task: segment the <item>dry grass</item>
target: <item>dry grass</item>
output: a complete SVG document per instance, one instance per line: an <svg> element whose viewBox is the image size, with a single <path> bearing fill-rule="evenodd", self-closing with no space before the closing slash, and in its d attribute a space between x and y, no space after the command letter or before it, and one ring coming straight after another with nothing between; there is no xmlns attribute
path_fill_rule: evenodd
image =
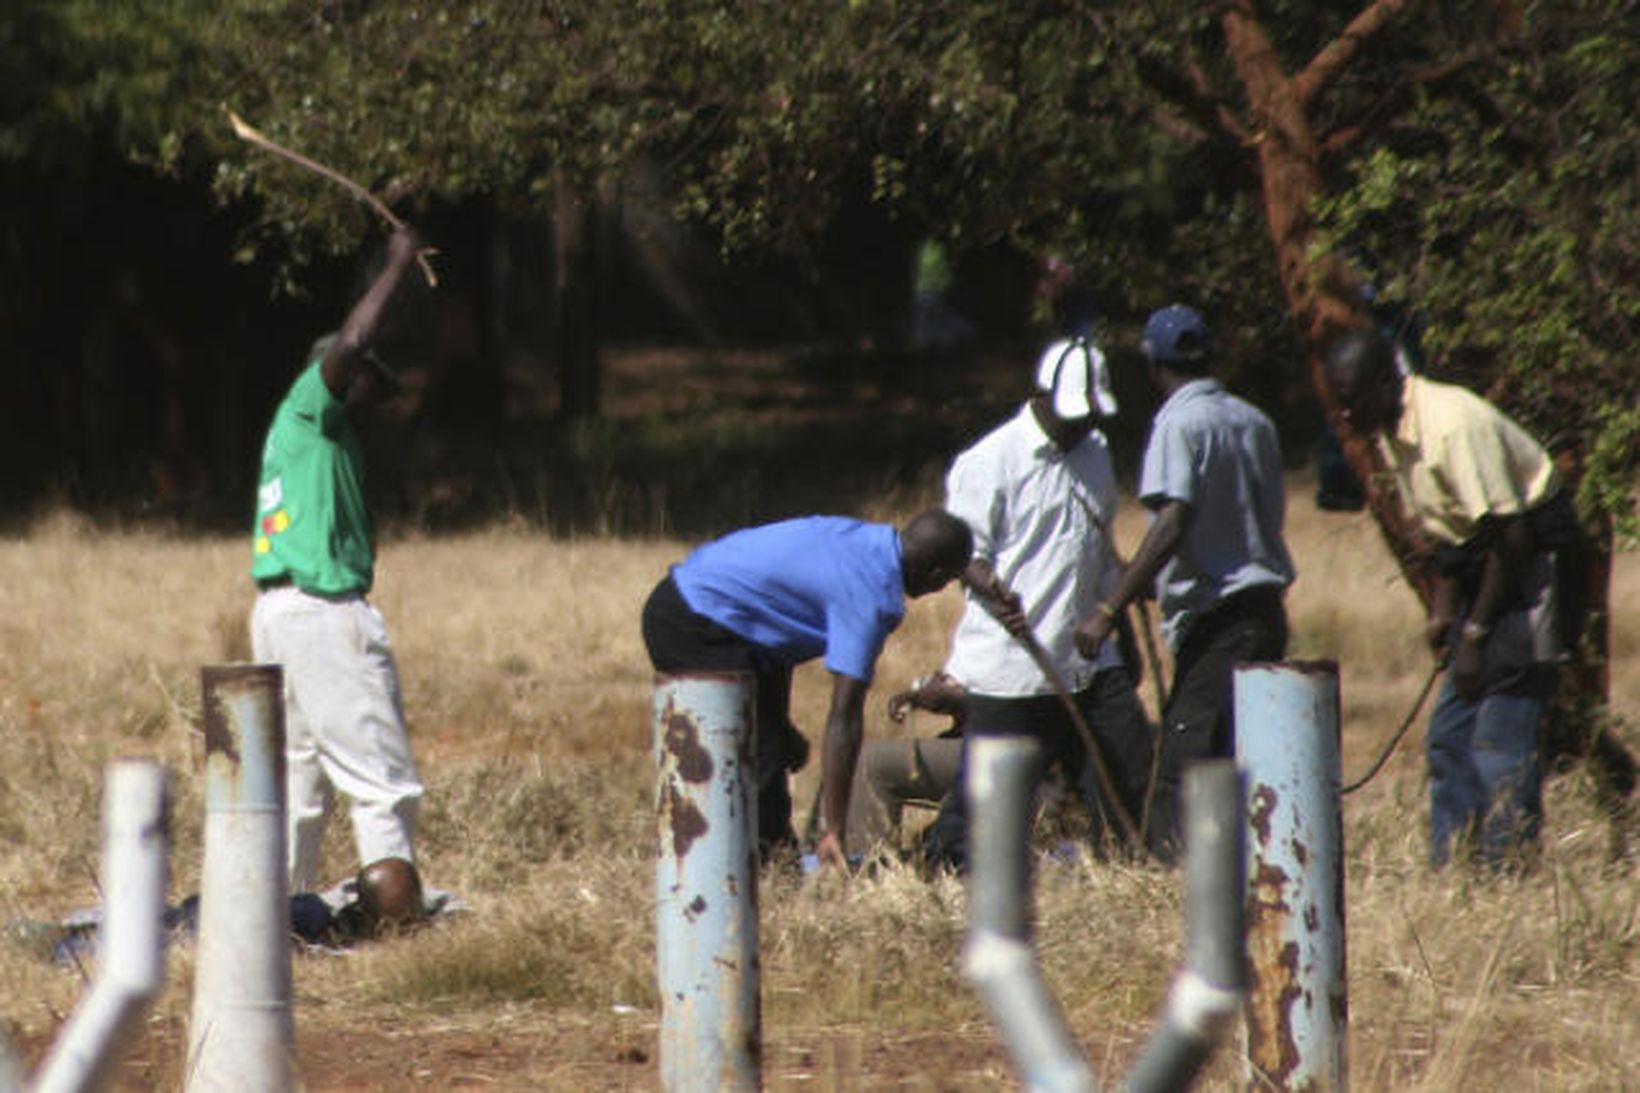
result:
<svg viewBox="0 0 1640 1093"><path fill-rule="evenodd" d="M620 1088L653 1086L652 779L647 709L650 677L636 626L641 601L683 543L545 539L519 527L499 526L454 538L402 538L386 543L377 596L398 646L415 744L430 786L422 840L428 882L460 892L473 913L441 929L336 958L297 961L299 1050L330 1032L369 1029L402 1044L488 1037L466 1067L492 1087ZM1605 867L1605 833L1577 772L1551 784L1545 869L1524 882L1429 873L1421 863L1426 791L1416 734L1379 779L1346 801L1352 1085L1359 1089L1619 1090L1640 1085L1640 907L1633 874ZM100 767L112 755L156 755L175 772L174 894L191 892L199 874L198 666L244 655L248 552L244 542L104 531L59 515L0 547L0 919L49 918L93 902ZM964 921L961 886L891 869L845 886L768 877L762 891L766 1074L771 1089L826 1071L866 1088L991 1089L1010 1081L976 1003L952 969ZM1180 907L1175 876L1146 869L1082 864L1046 867L1039 886L1040 947L1053 983L1098 1073L1114 1082L1150 1033L1177 956ZM1289 533L1303 577L1291 596L1296 656L1337 658L1343 666L1346 776L1363 768L1402 715L1426 672L1415 607L1366 518L1317 514L1296 484ZM12 944L0 944L1 1016L15 1037L36 1048L75 1002L81 980ZM959 601L950 592L915 604L881 662L877 695L940 662ZM176 1085L187 1012L190 954L180 950L133 1087ZM1640 560L1624 556L1618 571L1615 709L1633 722L1640 714ZM819 726L827 693L822 671L800 670L794 706L800 725ZM336 823L327 847L326 873L340 877L352 866L345 822ZM1240 1065L1231 1051L1216 1059L1205 1088L1240 1088ZM916 1054L917 1043L985 1044L984 1050ZM867 733L898 733L873 701ZM798 777L799 809L813 796L813 769ZM1141 528L1129 512L1119 530L1130 548ZM460 1074L430 1072L425 1084L459 1085Z"/></svg>

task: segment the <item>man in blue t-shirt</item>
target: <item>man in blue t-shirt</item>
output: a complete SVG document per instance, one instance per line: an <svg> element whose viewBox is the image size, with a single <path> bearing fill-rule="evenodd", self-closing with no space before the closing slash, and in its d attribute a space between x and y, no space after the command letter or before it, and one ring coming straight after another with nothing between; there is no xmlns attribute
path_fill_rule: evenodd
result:
<svg viewBox="0 0 1640 1093"><path fill-rule="evenodd" d="M789 719L789 697L792 666L822 655L834 681L823 749L821 811L825 831L815 851L823 864L843 866L848 801L863 731L863 700L885 639L902 621L905 599L937 591L962 572L971 551L971 533L962 520L936 508L919 514L900 529L843 517L812 516L746 529L701 546L660 581L643 609L643 635L655 670L668 673L739 670L752 672L755 678L759 848L764 852L796 844L786 772L803 766L809 747Z"/></svg>

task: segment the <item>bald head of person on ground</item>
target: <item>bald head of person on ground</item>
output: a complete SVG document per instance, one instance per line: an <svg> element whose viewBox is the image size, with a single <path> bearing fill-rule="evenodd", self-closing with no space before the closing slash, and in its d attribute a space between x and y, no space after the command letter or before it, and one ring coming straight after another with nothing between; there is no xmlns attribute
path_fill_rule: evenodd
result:
<svg viewBox="0 0 1640 1093"><path fill-rule="evenodd" d="M421 924L426 919L426 906L419 874L413 863L401 858L387 858L370 863L361 869L356 880L359 908L373 932L380 934L399 932Z"/></svg>

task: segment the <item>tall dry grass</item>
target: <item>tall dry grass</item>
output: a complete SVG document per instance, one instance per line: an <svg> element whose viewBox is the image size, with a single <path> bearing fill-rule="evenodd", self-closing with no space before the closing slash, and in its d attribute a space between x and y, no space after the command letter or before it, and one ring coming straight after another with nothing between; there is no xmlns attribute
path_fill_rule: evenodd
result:
<svg viewBox="0 0 1640 1093"><path fill-rule="evenodd" d="M422 1042L484 1030L497 1045L537 1044L530 1053L496 1051L485 1082L503 1088L652 1087L655 998L651 938L653 769L647 720L650 676L637 629L638 610L654 581L687 547L675 541L551 540L506 524L452 538L396 537L385 544L376 597L396 642L416 749L429 785L421 844L428 883L457 892L472 910L439 929L338 957L296 961L299 1048L327 1031L369 1029ZM1523 881L1429 872L1421 862L1426 806L1419 731L1373 783L1345 801L1352 1078L1355 1089L1617 1090L1640 1087L1640 901L1634 872L1607 866L1605 832L1579 772L1551 783L1543 870ZM198 666L244 656L248 550L240 539L185 539L150 531L107 531L61 514L0 545L0 920L49 918L94 902L100 766L113 755L154 755L172 768L176 801L173 894L192 892L199 870ZM953 969L964 926L961 885L892 868L845 885L769 875L761 892L767 1083L785 1089L818 1064L851 1088L989 1089L1012 1082L977 1004ZM1180 891L1172 873L1083 862L1043 865L1038 883L1039 947L1051 980L1097 1072L1114 1082L1149 1035L1179 953ZM1343 668L1345 776L1362 769L1404 713L1427 669L1416 609L1367 518L1316 513L1304 482L1295 483L1288 534L1302 575L1291 596L1295 656L1336 658ZM0 942L0 1016L13 1036L37 1046L74 1004L82 981L15 942ZM941 661L960 601L951 591L914 604L881 661L867 733L933 732L933 722L891 725L879 697ZM1617 574L1614 709L1633 723L1640 718L1640 558L1623 556ZM136 1088L174 1086L180 1072L191 954L178 948ZM793 703L799 724L818 728L828 694L823 671L800 670ZM894 1047L924 1037L994 1049L941 1052L883 1071ZM344 817L327 840L326 873L340 879L354 866ZM1203 1088L1240 1088L1234 1051L1217 1058ZM816 786L812 768L798 776L795 797L805 810ZM1143 529L1130 511L1117 531L1130 549ZM610 1055L628 1060L624 1079L611 1078ZM874 513L888 518L913 506L896 501Z"/></svg>

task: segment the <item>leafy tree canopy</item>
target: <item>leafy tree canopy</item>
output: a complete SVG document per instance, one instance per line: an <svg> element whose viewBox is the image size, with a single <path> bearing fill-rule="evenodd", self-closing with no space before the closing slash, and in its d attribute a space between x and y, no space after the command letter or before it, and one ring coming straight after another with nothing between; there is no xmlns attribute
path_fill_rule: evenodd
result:
<svg viewBox="0 0 1640 1093"><path fill-rule="evenodd" d="M1633 485L1640 430L1640 369L1633 364L1640 334L1640 187L1632 109L1633 88L1640 85L1640 7L1612 0L1527 4L1496 52L1455 96L1422 95L1321 208L1332 239L1371 255L1383 294L1423 316L1427 352L1443 372L1486 389L1557 449L1570 449L1587 460L1580 499L1585 509L1618 514L1629 537L1634 537Z"/></svg>
<svg viewBox="0 0 1640 1093"><path fill-rule="evenodd" d="M399 206L483 196L518 212L544 208L554 194L616 184L634 163L661 168L682 214L715 226L727 248L810 246L852 196L967 248L997 244L1071 259L1113 314L1135 315L1175 297L1201 304L1244 358L1260 357L1291 400L1302 338L1271 249L1273 195L1260 185L1268 141L1294 138L1269 126L1271 94L1301 97L1318 185L1312 210L1319 251L1368 257L1357 272L1428 318L1428 348L1438 367L1484 385L1543 433L1588 455L1587 502L1620 511L1631 491L1636 439L1636 175L1628 98L1640 72L1640 16L1632 0L1472 0L1448 5L1376 0L1352 8L1297 0L1202 5L1181 0L844 0L803 6L762 0L399 0L127 0L17 0L0 27L0 159L70 158L89 125L110 126L122 143L173 167L211 169L224 199L255 198L263 219L249 249L278 237L293 255L354 245L370 214L335 188L233 142L222 108L231 107L275 138L334 166Z"/></svg>

